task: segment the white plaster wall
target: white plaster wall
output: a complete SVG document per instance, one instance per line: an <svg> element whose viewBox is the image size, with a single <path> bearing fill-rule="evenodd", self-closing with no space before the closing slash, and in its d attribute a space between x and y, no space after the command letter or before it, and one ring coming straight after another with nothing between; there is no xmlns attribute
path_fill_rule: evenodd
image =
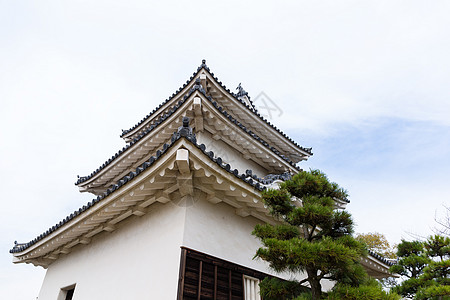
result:
<svg viewBox="0 0 450 300"><path fill-rule="evenodd" d="M183 241L183 246L221 258L244 266L264 272L270 272L262 261L251 260L257 250L261 246L259 242L251 233L258 220L250 216L244 218L237 215L232 207L225 203L212 204L204 200L199 200L192 206L187 208L185 230Z"/></svg>
<svg viewBox="0 0 450 300"><path fill-rule="evenodd" d="M192 205L187 207L178 206L170 202L164 205L160 204L152 205L148 213L141 217L133 217L120 223L115 232L98 234L88 245L79 245L70 253L61 257L49 266L39 296L39 300L57 300L61 288L76 284L73 300L88 299L113 299L176 299L180 259L180 247L184 246L241 265L286 279L291 279L293 274L277 274L270 270L266 262L252 259L256 251L260 246L259 240L251 235L252 230L259 221L253 217L242 217L235 214L235 209L226 203L212 204L202 199L196 199ZM324 283L324 288L331 287L331 283ZM298 280L303 276L295 276Z"/></svg>
<svg viewBox="0 0 450 300"><path fill-rule="evenodd" d="M234 169L238 169L240 174L245 173L246 169L250 169L259 177L263 177L270 172L255 162L251 160L243 158L242 154L224 142L220 140L214 140L209 132L203 132L197 134L197 142L200 144L205 144L207 151L214 151L215 157L219 156L223 159L224 163L228 163Z"/></svg>
<svg viewBox="0 0 450 300"><path fill-rule="evenodd" d="M227 204L222 202L218 204L214 204L210 203L205 200L198 200L193 207L187 207L185 230L183 241L183 246L244 266L285 279L295 279L299 280L305 278L304 274L281 273L276 273L272 270L268 268L268 263L259 259L257 260L253 259L257 249L261 246L260 241L251 234L256 224L262 222L251 216L242 217L235 214L235 209ZM324 290L332 289L333 283L325 279L322 284Z"/></svg>
<svg viewBox="0 0 450 300"><path fill-rule="evenodd" d="M267 263L261 260L253 260L256 251L261 245L258 239L251 235L255 225L261 222L251 216L246 217L242 217L235 214L235 209L225 203L213 204L203 200L198 200L193 207L187 207L185 230L183 242L183 246L202 252L263 272L279 276L279 274L275 274L267 267Z"/></svg>
<svg viewBox="0 0 450 300"><path fill-rule="evenodd" d="M141 217L134 217L122 222L114 232L101 234L88 245L77 246L70 254L62 257L49 266L39 296L39 300L56 300L61 288L76 283L74 300L131 299L176 299L177 294L180 253L180 246L182 241L185 218L185 209L169 203L164 205L156 204L150 207L150 212Z"/></svg>

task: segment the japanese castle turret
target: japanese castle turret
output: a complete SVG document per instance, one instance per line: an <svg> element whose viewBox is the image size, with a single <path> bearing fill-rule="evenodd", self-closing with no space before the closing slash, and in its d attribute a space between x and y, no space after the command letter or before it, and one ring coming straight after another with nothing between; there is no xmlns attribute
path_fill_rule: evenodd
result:
<svg viewBox="0 0 450 300"><path fill-rule="evenodd" d="M264 222L273 224L277 222L268 212L261 201L261 191L267 188L276 188L278 183L301 171L297 164L313 155L311 149L299 145L260 115L247 93L239 86L238 93L231 92L216 78L204 61L183 86L131 128L121 133L126 145L89 175L78 178L76 184L80 191L94 194L94 199L27 243L16 243L11 251L14 263L28 263L48 269L39 296L39 300L96 299L259 299L258 282L268 275L289 279L291 274L275 274L264 261L252 259L260 244L251 234L255 225ZM389 261L371 254L362 262L371 275L379 279L388 276ZM336 203L342 209L348 203Z"/></svg>

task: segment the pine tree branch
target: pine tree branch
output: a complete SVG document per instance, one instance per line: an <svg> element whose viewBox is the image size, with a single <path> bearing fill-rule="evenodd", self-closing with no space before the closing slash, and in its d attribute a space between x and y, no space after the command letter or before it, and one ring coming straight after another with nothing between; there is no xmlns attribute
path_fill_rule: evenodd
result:
<svg viewBox="0 0 450 300"><path fill-rule="evenodd" d="M311 230L311 237L313 238L314 231L316 230L316 225L314 225Z"/></svg>
<svg viewBox="0 0 450 300"><path fill-rule="evenodd" d="M326 275L330 273L322 271L318 276L319 280L324 279L334 279L331 277L326 277Z"/></svg>
<svg viewBox="0 0 450 300"><path fill-rule="evenodd" d="M310 241L310 238L308 229L306 224L303 224L302 227L303 227L303 231L305 236L305 239L308 241Z"/></svg>
<svg viewBox="0 0 450 300"><path fill-rule="evenodd" d="M301 285L308 281L308 278L306 278L304 279L300 281L299 280L299 285Z"/></svg>

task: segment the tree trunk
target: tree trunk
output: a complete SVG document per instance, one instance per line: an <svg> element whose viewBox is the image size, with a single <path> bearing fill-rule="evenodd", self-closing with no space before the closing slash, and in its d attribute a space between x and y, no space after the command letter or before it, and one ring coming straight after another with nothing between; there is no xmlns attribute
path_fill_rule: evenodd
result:
<svg viewBox="0 0 450 300"><path fill-rule="evenodd" d="M320 300L321 298L321 285L319 280L313 280L311 281L310 282L312 295L312 299L315 300Z"/></svg>
<svg viewBox="0 0 450 300"><path fill-rule="evenodd" d="M308 276L308 281L310 285L311 289L312 297L313 300L320 300L321 298L321 284L319 278L318 280L317 271L312 267L307 267L306 269Z"/></svg>

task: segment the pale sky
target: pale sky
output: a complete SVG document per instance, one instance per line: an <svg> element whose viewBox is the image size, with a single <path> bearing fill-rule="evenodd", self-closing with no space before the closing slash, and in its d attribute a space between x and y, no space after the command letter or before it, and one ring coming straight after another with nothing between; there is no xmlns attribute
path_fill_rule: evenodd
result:
<svg viewBox="0 0 450 300"><path fill-rule="evenodd" d="M351 203L347 207L354 217L357 232L382 232L394 244L412 234L431 235L435 214L442 214L442 204L450 205L450 17L450 2L445 1L228 1L221 3L210 1L0 1L0 166L1 204L0 299L36 299L45 273L44 269L28 265L13 265L9 252L15 240L26 243L93 198L90 194L80 194L74 184L77 175L87 175L125 145L119 137L122 129L128 129L179 88L192 74L203 59L224 84L233 91L240 82L253 98L263 91L280 109L270 121L303 146L313 148L314 156L299 165L304 169L318 168L349 191ZM255 104L264 113L261 100Z"/></svg>

